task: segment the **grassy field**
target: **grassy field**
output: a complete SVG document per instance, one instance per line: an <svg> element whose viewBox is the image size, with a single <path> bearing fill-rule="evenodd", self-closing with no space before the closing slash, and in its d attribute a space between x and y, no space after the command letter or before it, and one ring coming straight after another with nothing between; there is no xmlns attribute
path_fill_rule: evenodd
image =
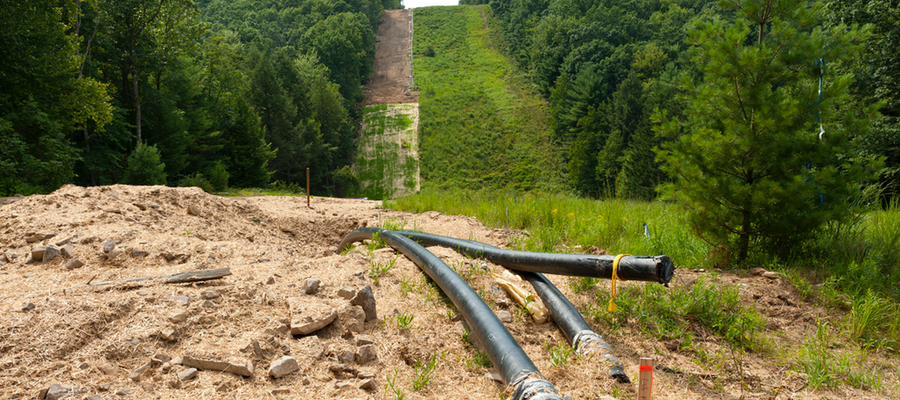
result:
<svg viewBox="0 0 900 400"><path fill-rule="evenodd" d="M661 340L678 340L700 360L708 355L691 347L699 323L704 331L711 331L739 352L752 351L769 358L790 357L781 361L805 376L810 386L836 388L847 386L884 394L897 394L900 388L897 378L900 374L900 304L900 207L896 204L883 209L870 209L851 222L824 227L814 241L785 259L758 257L746 265L733 266L724 261L716 249L696 238L679 208L671 203L616 200L591 200L563 194L485 190L478 191L426 189L416 195L385 202L385 207L417 213L431 210L475 217L490 227L522 230L510 244L519 250L582 253L594 245L612 254L669 255L679 268L720 270L745 274L748 268L758 266L777 272L793 284L805 302L825 309L829 317L818 321L815 328L799 343L785 343L762 335L765 325L759 313L739 300L737 286L722 286L699 280L690 291L680 287L666 289L656 285L629 288L618 299L620 309L613 314L604 310L610 292L599 290L594 305L582 311L610 333L629 325ZM570 278L570 284L576 292L593 289L599 280L589 278Z"/></svg>
<svg viewBox="0 0 900 400"><path fill-rule="evenodd" d="M416 192L419 188L418 133L418 104L383 104L371 106L364 106L362 112L362 126L357 155L353 168L361 183L361 189L358 195L372 199L388 199Z"/></svg>
<svg viewBox="0 0 900 400"><path fill-rule="evenodd" d="M422 179L444 187L508 187L524 189L560 187L562 183L562 163L558 153L549 142L549 119L546 102L535 93L513 66L512 61L500 53L492 43L487 26L489 8L484 6L420 7L415 12L414 65L415 81L420 94L421 122L420 126Z"/></svg>

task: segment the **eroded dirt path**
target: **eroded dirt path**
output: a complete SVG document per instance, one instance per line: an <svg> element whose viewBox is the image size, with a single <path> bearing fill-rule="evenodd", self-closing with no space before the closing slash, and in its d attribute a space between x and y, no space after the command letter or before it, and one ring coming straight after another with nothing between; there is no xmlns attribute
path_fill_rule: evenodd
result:
<svg viewBox="0 0 900 400"><path fill-rule="evenodd" d="M385 10L376 38L376 54L374 64L374 71L366 88L366 99L362 105L385 104L412 103L418 102L418 94L409 90L410 80L410 64L409 60L410 42L411 10Z"/></svg>

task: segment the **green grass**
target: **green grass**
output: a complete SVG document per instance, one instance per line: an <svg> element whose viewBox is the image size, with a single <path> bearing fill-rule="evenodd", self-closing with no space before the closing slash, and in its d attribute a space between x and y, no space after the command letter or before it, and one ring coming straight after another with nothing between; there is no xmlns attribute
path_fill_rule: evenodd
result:
<svg viewBox="0 0 900 400"><path fill-rule="evenodd" d="M551 145L548 134L550 130L547 104L516 69L514 62L499 52L491 39L491 31L485 27L485 17L490 21L490 8L486 6L422 7L415 11L414 59L415 82L419 90L422 179L447 187L461 187L471 185L525 189L562 186L562 162L558 151ZM426 56L425 51L430 48L434 50L434 56Z"/></svg>
<svg viewBox="0 0 900 400"><path fill-rule="evenodd" d="M438 362L438 357L432 356L424 363L419 360L415 360L414 371L415 377L413 381L412 390L417 391L424 389L434 378L436 373Z"/></svg>
<svg viewBox="0 0 900 400"><path fill-rule="evenodd" d="M453 191L426 188L416 195L385 202L385 207L418 213L434 209L447 214L458 214L476 217L490 228L508 228L526 230L529 234L520 238L512 245L520 250L539 251L574 252L596 246L613 253L626 253L636 255L670 255L678 267L694 268L703 263L712 247L692 235L681 210L669 203L620 200L595 200L560 194L484 190L480 191L457 190ZM648 225L650 236L644 236L643 223Z"/></svg>

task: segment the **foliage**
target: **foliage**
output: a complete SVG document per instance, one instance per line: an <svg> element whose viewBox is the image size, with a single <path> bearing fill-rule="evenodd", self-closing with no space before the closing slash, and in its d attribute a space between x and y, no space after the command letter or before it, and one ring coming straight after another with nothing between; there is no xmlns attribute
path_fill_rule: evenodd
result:
<svg viewBox="0 0 900 400"><path fill-rule="evenodd" d="M548 117L541 99L536 96L531 86L504 55L499 52L485 22L491 23L490 10L485 6L422 7L415 12L416 34L413 39L415 82L419 90L420 120L419 124L421 173L423 180L447 187L485 186L497 188L508 187L526 190L538 187L559 189L564 187L563 168L558 150L551 145L548 135ZM433 58L423 54L430 47L435 51Z"/></svg>
<svg viewBox="0 0 900 400"><path fill-rule="evenodd" d="M230 175L224 165L221 161L217 161L211 168L208 173L209 178L209 182L214 190L218 192L224 191L228 189L228 180Z"/></svg>
<svg viewBox="0 0 900 400"><path fill-rule="evenodd" d="M689 103L684 119L670 119L659 130L674 141L658 154L675 182L666 186L665 193L678 199L690 213L692 228L713 245L729 245L739 262L746 260L752 243L777 252L785 252L827 221L849 218L852 203L874 162L852 159L851 141L866 129L875 109L849 107L850 74L826 74L821 91L821 100L817 100L821 59L836 60L856 56L861 50L868 31L840 26L825 30L815 26L822 7L791 0L780 0L773 3L748 0L722 4L735 10L739 17L733 23L717 18L701 23L690 39L696 44L693 60L704 76L701 82L683 81Z"/></svg>
<svg viewBox="0 0 900 400"><path fill-rule="evenodd" d="M161 162L160 152L155 145L149 145L139 144L127 159L127 165L123 181L128 184L141 185L164 185L166 182L165 164Z"/></svg>
<svg viewBox="0 0 900 400"><path fill-rule="evenodd" d="M178 187L197 187L208 193L214 193L214 186L210 182L203 174L199 173L195 173L195 174L184 177L178 181Z"/></svg>
<svg viewBox="0 0 900 400"><path fill-rule="evenodd" d="M417 359L414 366L415 376L413 383L412 390L416 391L424 389L434 378L436 374L438 358L433 355L424 363Z"/></svg>

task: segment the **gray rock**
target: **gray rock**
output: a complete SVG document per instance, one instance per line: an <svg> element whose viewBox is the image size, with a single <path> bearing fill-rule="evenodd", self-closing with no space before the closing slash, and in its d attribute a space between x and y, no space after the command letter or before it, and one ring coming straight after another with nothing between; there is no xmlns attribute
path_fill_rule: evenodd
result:
<svg viewBox="0 0 900 400"><path fill-rule="evenodd" d="M75 236L69 236L65 238L59 240L54 243L55 244L58 246L64 246L68 244L74 240L75 238Z"/></svg>
<svg viewBox="0 0 900 400"><path fill-rule="evenodd" d="M202 216L202 212L200 208L197 206L193 204L189 204L187 207L187 213L191 215L198 216Z"/></svg>
<svg viewBox="0 0 900 400"><path fill-rule="evenodd" d="M74 257L74 245L70 244L65 244L60 250L61 254L65 257L70 259Z"/></svg>
<svg viewBox="0 0 900 400"><path fill-rule="evenodd" d="M349 286L344 286L339 289L338 294L339 297L349 300L353 298L356 294L356 290L353 288Z"/></svg>
<svg viewBox="0 0 900 400"><path fill-rule="evenodd" d="M367 391L375 391L377 388L377 386L374 379L370 378L367 378L360 382L359 387L359 388L364 390Z"/></svg>
<svg viewBox="0 0 900 400"><path fill-rule="evenodd" d="M179 381L184 381L196 378L198 371L198 369L194 368L189 368L187 369L182 371L177 374Z"/></svg>
<svg viewBox="0 0 900 400"><path fill-rule="evenodd" d="M214 290L206 290L201 293L201 297L204 299L212 299L220 297L219 293Z"/></svg>
<svg viewBox="0 0 900 400"><path fill-rule="evenodd" d="M150 362L149 362L142 365L133 371L129 374L129 379L130 379L135 382L139 382L141 375L142 375L150 368L151 364Z"/></svg>
<svg viewBox="0 0 900 400"><path fill-rule="evenodd" d="M366 315L362 307L354 305L347 304L338 312L338 318L343 328L343 334L349 334L361 332L364 330L364 324L366 317Z"/></svg>
<svg viewBox="0 0 900 400"><path fill-rule="evenodd" d="M359 290L351 300L351 304L361 306L366 314L366 322L377 319L376 302L370 285L367 285Z"/></svg>
<svg viewBox="0 0 900 400"><path fill-rule="evenodd" d="M65 386L58 384L52 384L47 390L46 394L44 398L48 400L58 400L75 393L75 391L73 388Z"/></svg>
<svg viewBox="0 0 900 400"><path fill-rule="evenodd" d="M167 363L171 361L171 357L168 356L164 354L158 353L151 357L151 363L154 365L159 365Z"/></svg>
<svg viewBox="0 0 900 400"><path fill-rule="evenodd" d="M43 262L46 263L50 262L61 254L61 249L55 245L51 244L46 246L42 259Z"/></svg>
<svg viewBox="0 0 900 400"><path fill-rule="evenodd" d="M271 285L275 283L275 279L274 276L271 276L267 279L266 284Z"/></svg>
<svg viewBox="0 0 900 400"><path fill-rule="evenodd" d="M373 338L366 336L357 336L356 341L357 346L363 346L373 344L376 342Z"/></svg>
<svg viewBox="0 0 900 400"><path fill-rule="evenodd" d="M511 323L513 320L512 314L508 311L504 310L501 310L497 312L497 316L500 320L501 322L506 323Z"/></svg>
<svg viewBox="0 0 900 400"><path fill-rule="evenodd" d="M299 365L296 360L292 357L288 356L283 356L283 357L271 363L270 367L268 371L269 375L276 379L282 377L298 370L299 370Z"/></svg>
<svg viewBox="0 0 900 400"><path fill-rule="evenodd" d="M242 362L223 361L217 360L211 356L204 356L187 354L182 357L182 362L184 366L191 367L203 370L210 370L233 373L234 374L247 377L253 376L253 365L249 360Z"/></svg>
<svg viewBox="0 0 900 400"><path fill-rule="evenodd" d="M142 296L146 296L150 294L150 293L148 290L144 289L139 289L136 293Z"/></svg>
<svg viewBox="0 0 900 400"><path fill-rule="evenodd" d="M361 346L355 355L355 360L357 364L364 365L374 361L378 358L376 349L374 345L371 344L367 345Z"/></svg>
<svg viewBox="0 0 900 400"><path fill-rule="evenodd" d="M116 391L115 394L119 396L127 396L132 394L133 392L133 390L126 388L121 388Z"/></svg>
<svg viewBox="0 0 900 400"><path fill-rule="evenodd" d="M17 257L15 253L11 251L6 251L2 256L5 260L7 262L12 263L16 261Z"/></svg>
<svg viewBox="0 0 900 400"><path fill-rule="evenodd" d="M188 296L178 295L174 296L172 296L172 300L186 307L190 305L190 300Z"/></svg>
<svg viewBox="0 0 900 400"><path fill-rule="evenodd" d="M81 239L80 243L83 244L89 244L99 239L95 236L89 236L91 237L86 237L82 239Z"/></svg>
<svg viewBox="0 0 900 400"><path fill-rule="evenodd" d="M375 378L376 374L374 372L360 371L357 375L358 378L362 379L366 379Z"/></svg>
<svg viewBox="0 0 900 400"><path fill-rule="evenodd" d="M85 265L84 264L84 263L78 259L74 258L72 258L67 261L65 268L71 270L75 269L80 268Z"/></svg>
<svg viewBox="0 0 900 400"><path fill-rule="evenodd" d="M320 280L315 278L309 278L304 282L303 289L304 292L309 295L313 295L317 293L320 285Z"/></svg>
<svg viewBox="0 0 900 400"><path fill-rule="evenodd" d="M23 306L22 311L30 311L36 308L36 307L33 303L29 302L28 302Z"/></svg>
<svg viewBox="0 0 900 400"><path fill-rule="evenodd" d="M342 391L345 390L347 390L351 388L351 384L347 382L339 381L338 380L335 384L335 388Z"/></svg>
<svg viewBox="0 0 900 400"><path fill-rule="evenodd" d="M345 375L356 376L358 373L358 371L352 367L346 364L334 363L329 366L329 370L333 373L338 376Z"/></svg>
<svg viewBox="0 0 900 400"><path fill-rule="evenodd" d="M205 300L202 304L201 306L205 308L210 308L217 307L217 305L216 303L211 301L212 300Z"/></svg>
<svg viewBox="0 0 900 400"><path fill-rule="evenodd" d="M496 298L505 298L507 295L505 291L495 283L491 283L490 286L490 291L492 296Z"/></svg>
<svg viewBox="0 0 900 400"><path fill-rule="evenodd" d="M338 361L339 361L346 364L353 362L355 358L354 354L351 350L347 349L346 349L339 351L337 355Z"/></svg>
<svg viewBox="0 0 900 400"><path fill-rule="evenodd" d="M91 395L87 397L86 396L85 400L103 400L103 397L99 395Z"/></svg>
<svg viewBox="0 0 900 400"><path fill-rule="evenodd" d="M288 299L291 312L291 333L295 335L306 335L314 332L326 326L335 320L337 316L337 310L322 300L314 297L301 298L293 297Z"/></svg>
<svg viewBox="0 0 900 400"><path fill-rule="evenodd" d="M104 241L102 245L102 249L104 253L109 253L113 251L118 243L118 240L109 239L105 241Z"/></svg>

